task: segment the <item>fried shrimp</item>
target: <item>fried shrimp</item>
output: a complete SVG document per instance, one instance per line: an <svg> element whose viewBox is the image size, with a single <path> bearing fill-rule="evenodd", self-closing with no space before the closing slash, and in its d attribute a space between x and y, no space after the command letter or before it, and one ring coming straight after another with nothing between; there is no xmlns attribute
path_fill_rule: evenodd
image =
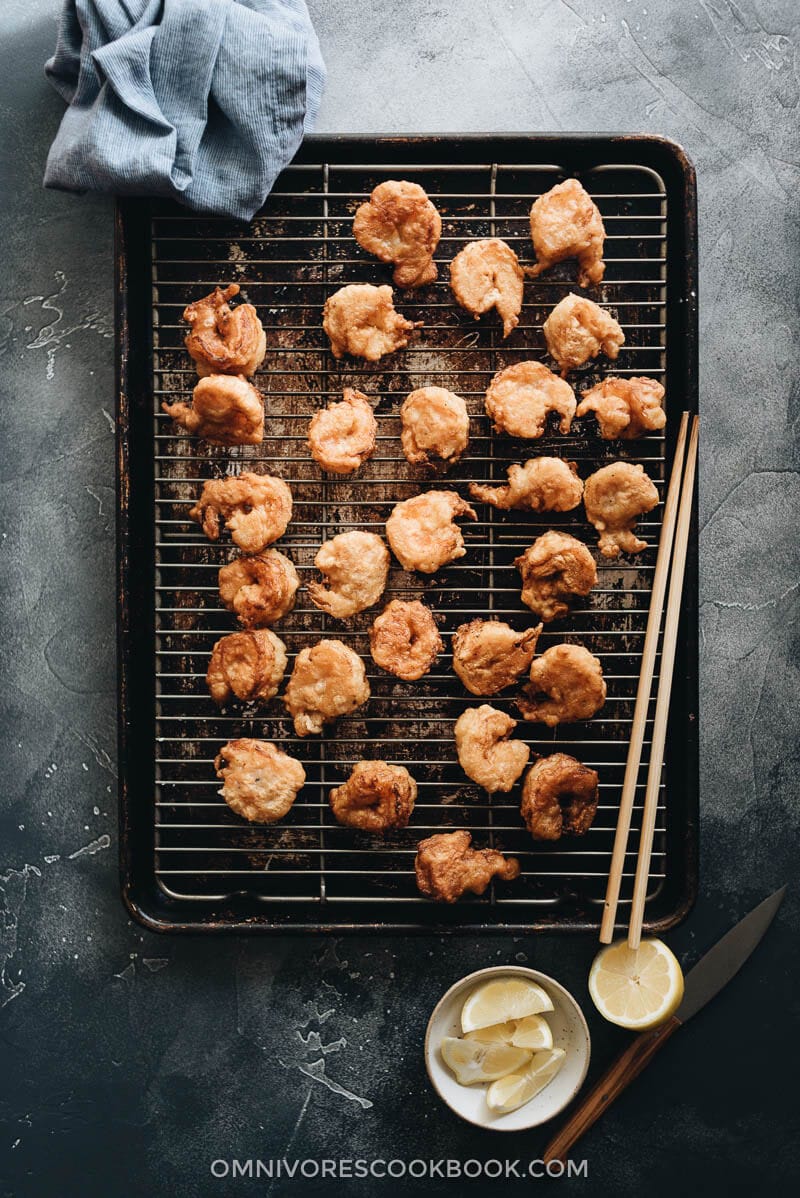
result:
<svg viewBox="0 0 800 1198"><path fill-rule="evenodd" d="M572 510L580 504L583 492L583 484L577 474L577 464L553 457L541 457L528 460L522 465L513 464L508 469L508 485L495 487L474 483L468 484L471 497L497 508L506 510L515 509L539 512Z"/></svg>
<svg viewBox="0 0 800 1198"><path fill-rule="evenodd" d="M461 531L454 522L456 518L465 517L476 521L476 512L455 491L431 490L396 504L386 524L386 532L390 547L404 569L431 574L447 563L464 556L466 552Z"/></svg>
<svg viewBox="0 0 800 1198"><path fill-rule="evenodd" d="M330 791L329 802L337 822L344 826L381 834L390 829L407 827L417 795L416 782L405 767L390 764L380 760L372 761L360 760L354 766L350 776L344 784Z"/></svg>
<svg viewBox="0 0 800 1198"><path fill-rule="evenodd" d="M567 259L576 258L578 262L578 285L585 288L602 281L605 270L603 255L605 231L599 210L579 181L571 178L557 185L535 200L530 211L530 232L538 264L525 272L534 278L555 264Z"/></svg>
<svg viewBox="0 0 800 1198"><path fill-rule="evenodd" d="M556 841L564 834L584 835L593 822L598 803L598 774L571 756L558 752L537 760L531 767L524 780L521 804L521 814L534 840Z"/></svg>
<svg viewBox="0 0 800 1198"><path fill-rule="evenodd" d="M258 553L284 534L292 515L292 493L286 482L276 477L246 471L237 476L209 480L204 483L200 497L189 513L190 518L200 524L206 536L213 541L219 540L222 524L230 531L233 543L245 553Z"/></svg>
<svg viewBox="0 0 800 1198"><path fill-rule="evenodd" d="M615 360L618 356L620 347L625 343L625 336L618 322L605 310L587 298L570 293L554 307L544 323L543 329L548 351L559 365L563 376L573 369L583 365L602 351L610 359Z"/></svg>
<svg viewBox="0 0 800 1198"><path fill-rule="evenodd" d="M324 575L325 582L308 582L308 594L315 606L337 618L344 619L364 610L378 602L386 586L390 562L389 552L381 537L367 531L354 530L338 535L323 543L315 556L315 566Z"/></svg>
<svg viewBox="0 0 800 1198"><path fill-rule="evenodd" d="M332 353L337 360L345 354L376 362L383 356L405 347L413 330L423 325L422 321L410 322L394 309L392 288L387 285L378 287L368 284L352 284L343 287L327 299L323 313L323 327L330 340Z"/></svg>
<svg viewBox="0 0 800 1198"><path fill-rule="evenodd" d="M406 181L387 180L375 187L368 202L363 203L356 211L353 226L354 237L365 250L383 261L394 263L393 281L398 287L411 288L434 282L437 277L437 267L432 260L441 236L442 224L440 214L420 185Z"/></svg>
<svg viewBox="0 0 800 1198"><path fill-rule="evenodd" d="M266 702L277 694L287 663L286 646L269 628L233 633L220 638L213 647L206 678L207 686L212 698L219 704L224 704L234 697L245 702Z"/></svg>
<svg viewBox="0 0 800 1198"><path fill-rule="evenodd" d="M627 378L609 376L583 394L576 414L581 417L593 412L597 421L601 438L605 440L622 439L637 439L649 432L662 429L666 423L666 416L662 404L665 392L663 387L657 380L643 376Z"/></svg>
<svg viewBox="0 0 800 1198"><path fill-rule="evenodd" d="M604 705L606 697L606 688L600 661L581 645L562 643L549 648L531 664L530 681L516 702L524 719L553 727L561 723L571 723L589 719Z"/></svg>
<svg viewBox="0 0 800 1198"><path fill-rule="evenodd" d="M219 570L219 591L221 600L225 607L236 614L240 623L246 628L264 627L272 624L284 616L293 608L299 581L296 569L288 557L274 549L269 549L257 554L240 556Z"/></svg>
<svg viewBox="0 0 800 1198"><path fill-rule="evenodd" d="M185 340L187 350L194 361L200 376L223 374L248 376L253 375L263 361L266 351L266 335L253 305L242 303L232 310L227 301L239 294L240 286L235 283L223 290L217 288L207 296L187 306L183 313L183 320L191 326Z"/></svg>
<svg viewBox="0 0 800 1198"><path fill-rule="evenodd" d="M522 306L524 274L514 251L502 240L493 238L469 242L453 259L450 269L450 287L458 304L477 319L494 307L503 322L503 336L507 337L519 323L519 314Z"/></svg>
<svg viewBox="0 0 800 1198"><path fill-rule="evenodd" d="M509 739L511 733L517 726L517 721L505 713L487 704L474 708L468 708L459 717L455 725L455 739L459 763L469 778L490 793L510 791L522 773L529 759L530 749L523 741Z"/></svg>
<svg viewBox="0 0 800 1198"><path fill-rule="evenodd" d="M576 407L576 399L571 386L541 363L529 359L507 367L494 376L486 393L484 409L493 422L495 430L517 438L538 439L545 433L549 413L554 412L560 417L558 428L563 435L569 432Z"/></svg>
<svg viewBox="0 0 800 1198"><path fill-rule="evenodd" d="M345 475L354 472L373 455L376 443L377 422L366 396L351 388L344 388L343 399L333 403L315 413L310 422L308 433L308 445L312 457L326 471L339 475Z"/></svg>
<svg viewBox="0 0 800 1198"><path fill-rule="evenodd" d="M461 397L444 388L432 386L412 391L402 405L400 412L402 426L401 443L404 455L409 463L440 464L447 468L457 462L467 447L469 438L469 418L465 402Z"/></svg>
<svg viewBox="0 0 800 1198"><path fill-rule="evenodd" d="M443 643L431 610L419 601L392 600L376 618L370 630L370 645L372 658L379 667L406 681L416 681L429 671L443 648Z"/></svg>
<svg viewBox="0 0 800 1198"><path fill-rule="evenodd" d="M214 763L217 776L224 782L220 793L228 805L235 813L252 822L272 823L282 818L288 813L305 781L306 775L302 764L279 749L273 743L250 738L243 738L228 742L220 751Z"/></svg>
<svg viewBox="0 0 800 1198"><path fill-rule="evenodd" d="M600 534L599 543L600 554L608 558L617 558L621 552L633 554L647 548L647 542L637 537L632 530L638 518L653 509L659 503L659 495L655 486L640 464L614 462L590 475L585 482L584 500L587 517Z"/></svg>
<svg viewBox="0 0 800 1198"><path fill-rule="evenodd" d="M453 668L466 689L477 695L492 695L514 684L531 666L542 624L519 633L508 624L495 619L475 619L456 628L452 640Z"/></svg>
<svg viewBox="0 0 800 1198"><path fill-rule="evenodd" d="M312 646L302 649L296 657L293 669L284 697L284 702L293 719L296 735L303 736L321 732L324 724L350 713L368 700L370 691L363 662L353 650L338 639L323 639Z"/></svg>
<svg viewBox="0 0 800 1198"><path fill-rule="evenodd" d="M264 430L264 408L262 394L244 378L230 375L210 375L200 379L194 389L191 405L181 401L170 404L164 401L161 407L174 421L188 432L204 439L213 444L229 446L262 443Z"/></svg>
<svg viewBox="0 0 800 1198"><path fill-rule="evenodd" d="M597 583L597 569L594 559L586 546L571 535L553 530L549 530L536 539L514 563L521 574L522 582L521 600L545 623L562 617L569 612L568 600L571 596L586 596Z"/></svg>
<svg viewBox="0 0 800 1198"><path fill-rule="evenodd" d="M419 842L415 862L415 871L418 889L425 897L452 904L467 891L479 895L483 894L494 877L509 882L520 876L519 859L504 856L501 852L490 849L478 850L471 848L472 836L467 830L461 830L448 833L438 833Z"/></svg>

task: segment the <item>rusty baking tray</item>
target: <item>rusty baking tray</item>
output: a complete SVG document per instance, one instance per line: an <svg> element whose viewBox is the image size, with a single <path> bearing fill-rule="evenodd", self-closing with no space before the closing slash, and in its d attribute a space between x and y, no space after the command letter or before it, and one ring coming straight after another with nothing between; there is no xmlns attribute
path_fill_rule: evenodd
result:
<svg viewBox="0 0 800 1198"><path fill-rule="evenodd" d="M680 412L697 404L696 198L693 168L677 145L649 136L310 137L250 225L199 215L164 202L124 201L117 213L120 759L122 889L131 914L156 930L585 930L597 927L611 854L662 508L639 523L652 547L634 559L600 564L599 586L564 622L546 627L539 650L561 639L581 641L602 659L609 690L608 704L593 721L551 730L521 722L518 730L538 753L561 747L599 770L602 802L587 836L534 845L520 823L518 791L490 798L467 780L454 760L453 721L473 698L460 686L446 653L421 683L405 685L372 665L366 635L374 610L343 623L324 616L301 593L296 609L277 627L292 655L322 634L341 636L366 658L372 689L370 703L320 736L297 740L279 699L255 718L214 708L202 681L212 643L235 626L216 598L216 572L234 554L227 539L211 545L186 514L204 479L247 466L283 476L295 491L295 517L280 545L308 581L319 542L351 527L380 529L393 503L429 485L425 471L408 466L400 452L398 409L408 391L431 382L464 395L472 417L470 450L448 478L465 495L468 480L504 479L507 464L544 451L577 461L583 476L615 456L642 462L663 493ZM495 370L528 356L544 357L541 325L548 309L574 286L574 262L527 284L519 328L504 342L492 317L476 323L451 301L447 264L468 239L497 235L532 260L527 217L532 198L574 173L596 199L606 222L607 275L594 297L617 313L628 339L612 372L656 375L667 385L667 434L627 444L600 442L590 421L532 444L494 436L482 408L483 393ZM351 236L352 212L378 181L400 176L421 182L443 214L439 281L421 290L395 295L398 309L425 326L412 346L375 364L332 359L321 325L323 299L346 282L390 282L390 269L365 254ZM255 304L267 331L269 352L255 382L266 395L267 431L263 446L223 450L180 434L159 408L163 399L189 395L196 377L184 347L180 313L186 303L231 280ZM695 522L646 915L649 932L672 926L689 910L697 881L697 574ZM521 602L513 558L549 525L568 528L593 547L596 539L581 510L560 516L497 512L479 504L480 522L464 527L468 555L430 578L391 570L389 595L424 597L438 613L446 645L457 624L479 615L495 615L523 628L533 619ZM309 780L286 820L274 826L250 826L233 815L219 796L212 761L222 742L241 735L272 738L303 760ZM416 841L435 830L459 828L520 857L523 876L449 908L420 899L413 884ZM409 828L380 839L335 825L326 796L362 755L406 764L419 782L419 799ZM303 444L309 416L349 384L380 397L378 451L354 478L324 476ZM623 916L631 897L639 806L623 880ZM582 389L612 368L602 359L572 381ZM514 713L508 692L491 701Z"/></svg>

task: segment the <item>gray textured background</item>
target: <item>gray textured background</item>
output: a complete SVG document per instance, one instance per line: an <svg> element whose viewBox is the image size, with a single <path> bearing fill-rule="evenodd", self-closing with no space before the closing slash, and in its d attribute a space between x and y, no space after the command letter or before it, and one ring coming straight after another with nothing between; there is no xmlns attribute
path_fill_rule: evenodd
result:
<svg viewBox="0 0 800 1198"><path fill-rule="evenodd" d="M54 42L58 0L4 0L0 20L3 35L0 356L2 371L2 786L0 838L0 1079L0 1192L5 1196L130 1196L322 1192L316 1185L213 1182L208 1169L212 1158L293 1155L536 1157L546 1134L476 1134L437 1105L425 1082L419 1045L427 1013L443 988L471 968L500 961L527 961L555 973L587 1003L599 1069L626 1038L591 1015L584 985L593 940L389 941L378 939L176 940L147 935L127 920L116 891L112 225L109 201L47 194L39 188L45 154L62 111L41 70ZM697 909L670 942L689 959L767 892L798 874L798 417L798 7L795 0L684 0L535 2L406 0L403 6L311 0L330 75L320 131L630 130L663 133L681 141L697 165L700 199L701 311L702 890ZM566 1189L597 1194L787 1193L800 1181L795 1086L797 1074L796 886L757 958L731 989L674 1040L661 1058L584 1142L590 1177ZM389 1186L343 1184L338 1193L389 1193Z"/></svg>

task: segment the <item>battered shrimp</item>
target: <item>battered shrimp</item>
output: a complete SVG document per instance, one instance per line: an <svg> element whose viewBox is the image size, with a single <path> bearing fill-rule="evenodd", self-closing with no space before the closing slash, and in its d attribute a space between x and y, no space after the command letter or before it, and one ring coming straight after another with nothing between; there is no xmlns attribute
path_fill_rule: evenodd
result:
<svg viewBox="0 0 800 1198"><path fill-rule="evenodd" d="M309 424L308 443L311 455L324 470L339 475L351 474L374 454L378 424L365 394L351 388L344 388L342 400L331 404L315 413Z"/></svg>
<svg viewBox="0 0 800 1198"><path fill-rule="evenodd" d="M211 697L220 705L234 697L245 702L266 702L277 694L287 663L286 647L282 641L267 628L253 631L234 632L219 639L213 647L206 680Z"/></svg>
<svg viewBox="0 0 800 1198"><path fill-rule="evenodd" d="M520 875L519 859L504 856L498 851L490 849L478 850L471 848L472 836L467 830L461 830L450 833L438 833L419 842L415 862L415 871L418 889L424 896L451 904L468 891L481 896L494 878L510 882Z"/></svg>
<svg viewBox="0 0 800 1198"><path fill-rule="evenodd" d="M594 559L586 546L571 535L553 530L549 530L536 539L514 563L522 576L521 600L542 620L548 622L565 616L569 612L568 599L573 596L586 596L597 583L597 569Z"/></svg>
<svg viewBox="0 0 800 1198"><path fill-rule="evenodd" d="M222 523L230 531L233 543L245 553L258 553L284 534L292 515L292 493L287 484L277 477L246 471L237 476L209 480L204 483L199 500L189 511L189 517L201 525L206 536L213 541L219 540Z"/></svg>
<svg viewBox="0 0 800 1198"><path fill-rule="evenodd" d="M583 394L576 414L581 417L594 412L598 425L601 438L605 440L639 438L648 432L662 429L666 423L666 415L663 409L664 388L657 380L643 376L628 378L609 376Z"/></svg>
<svg viewBox="0 0 800 1198"><path fill-rule="evenodd" d="M659 503L659 493L641 465L624 462L614 462L590 475L585 484L584 499L587 518L600 533L599 542L600 553L606 558L617 558L622 551L632 554L647 548L647 542L637 537L632 530L638 518L653 509Z"/></svg>
<svg viewBox="0 0 800 1198"><path fill-rule="evenodd" d="M490 793L510 791L522 773L529 759L530 749L523 741L509 739L510 734L517 726L517 721L505 713L487 704L474 708L468 708L460 716L455 725L455 739L459 763L468 777Z"/></svg>
<svg viewBox="0 0 800 1198"><path fill-rule="evenodd" d="M558 752L537 760L528 772L523 785L521 804L521 814L534 840L556 841L564 834L584 835L593 822L598 804L598 774L571 756Z"/></svg>
<svg viewBox="0 0 800 1198"><path fill-rule="evenodd" d="M367 284L351 284L340 289L326 300L323 313L323 327L330 339L332 354L338 359L347 354L373 361L408 345L410 332L423 325L422 321L414 322L408 321L394 309L392 288L387 285L378 287Z"/></svg>
<svg viewBox="0 0 800 1198"><path fill-rule="evenodd" d="M332 811L337 821L344 826L381 834L390 829L407 827L417 795L417 784L406 768L379 760L373 761L360 760L354 766L350 776L344 784L330 791L329 800Z"/></svg>
<svg viewBox="0 0 800 1198"><path fill-rule="evenodd" d="M214 762L217 775L224 783L219 792L233 811L251 822L272 823L282 818L288 813L305 781L306 775L302 764L279 749L272 743L250 738L242 738L229 742L221 749Z"/></svg>
<svg viewBox="0 0 800 1198"><path fill-rule="evenodd" d="M606 698L606 688L600 661L583 646L563 643L551 647L533 662L530 673L530 682L516 701L524 719L553 727L561 723L577 722L589 719L603 706Z"/></svg>
<svg viewBox="0 0 800 1198"><path fill-rule="evenodd" d="M507 337L518 324L523 298L523 272L515 253L504 241L494 238L469 242L452 261L450 271L451 287L457 303L477 318L495 308L503 322L503 336Z"/></svg>
<svg viewBox="0 0 800 1198"><path fill-rule="evenodd" d="M543 324L543 329L548 351L561 368L562 378L572 369L579 367L602 352L610 359L615 360L618 356L620 347L625 343L625 336L618 322L605 310L587 298L570 293L555 306Z"/></svg>
<svg viewBox="0 0 800 1198"><path fill-rule="evenodd" d="M415 681L428 673L444 646L431 610L419 601L392 600L375 620L370 631L370 645L372 658L378 666L406 681Z"/></svg>
<svg viewBox="0 0 800 1198"><path fill-rule="evenodd" d="M402 427L401 436L401 445L407 461L412 464L423 463L430 465L440 462L447 468L457 462L467 447L469 438L469 418L465 402L461 397L446 389L432 386L413 391L405 400L400 411Z"/></svg>
<svg viewBox="0 0 800 1198"><path fill-rule="evenodd" d="M417 570L423 573L433 573L445 564L464 556L466 552L461 531L454 522L456 518L465 517L472 520L478 519L475 511L455 491L432 490L396 504L386 524L386 532L390 547L405 570Z"/></svg>
<svg viewBox="0 0 800 1198"><path fill-rule="evenodd" d="M218 287L209 295L187 306L182 317L191 327L184 341L188 351L195 362L199 376L222 374L251 376L263 362L266 351L266 335L253 305L245 303L231 309L227 301L239 293L241 287L234 282L223 291Z"/></svg>
<svg viewBox="0 0 800 1198"><path fill-rule="evenodd" d="M362 659L352 650L338 639L324 639L298 652L284 698L285 705L293 719L295 732L299 737L321 732L324 724L350 713L368 700L370 691Z"/></svg>
<svg viewBox="0 0 800 1198"><path fill-rule="evenodd" d="M363 248L383 261L394 263L393 281L397 286L407 288L416 287L436 281L437 269L432 259L440 239L442 226L440 214L420 185L406 181L388 180L375 187L369 200L357 209L353 225L354 237Z"/></svg>
<svg viewBox="0 0 800 1198"><path fill-rule="evenodd" d="M603 255L605 231L599 210L578 180L571 178L557 185L535 200L530 211L530 231L538 264L525 272L534 277L557 263L570 258L578 258L578 285L585 288L602 281L605 270Z"/></svg>
<svg viewBox="0 0 800 1198"><path fill-rule="evenodd" d="M453 668L467 690L476 695L492 695L514 684L531 666L542 624L519 633L508 624L495 619L475 619L457 628L452 639Z"/></svg>
<svg viewBox="0 0 800 1198"><path fill-rule="evenodd" d="M492 420L496 431L524 439L538 439L545 433L549 413L554 412L559 415L558 429L563 434L569 433L576 406L576 400L572 388L564 379L560 379L541 363L529 359L507 367L494 376L486 393L485 408L487 414Z"/></svg>
<svg viewBox="0 0 800 1198"><path fill-rule="evenodd" d="M386 587L391 557L382 539L375 534L366 531L354 530L335 536L322 544L315 557L315 566L324 575L325 583L308 582L308 593L314 605L338 619L345 619L377 603Z"/></svg>
<svg viewBox="0 0 800 1198"><path fill-rule="evenodd" d="M299 581L296 569L288 557L274 549L268 549L258 554L238 557L219 570L219 593L224 606L236 614L240 623L246 628L264 627L272 624L284 616L293 608Z"/></svg>
<svg viewBox="0 0 800 1198"><path fill-rule="evenodd" d="M576 464L552 457L541 457L528 460L522 465L513 464L508 469L508 485L496 487L473 483L469 483L469 491L473 498L503 510L518 509L538 512L572 510L580 504L583 492L583 484L577 474Z"/></svg>
<svg viewBox="0 0 800 1198"><path fill-rule="evenodd" d="M161 409L188 432L215 444L227 446L262 443L264 430L264 408L262 394L244 378L230 375L209 375L200 379L194 389L191 405L181 401L173 403L162 402Z"/></svg>

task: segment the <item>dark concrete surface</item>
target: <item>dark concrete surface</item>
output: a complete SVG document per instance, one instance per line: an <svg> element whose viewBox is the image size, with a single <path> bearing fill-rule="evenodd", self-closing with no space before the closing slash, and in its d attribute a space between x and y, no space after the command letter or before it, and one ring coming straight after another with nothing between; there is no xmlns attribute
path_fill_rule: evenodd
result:
<svg viewBox="0 0 800 1198"><path fill-rule="evenodd" d="M585 988L595 940L542 937L511 940L265 939L169 939L146 934L128 920L119 901L116 874L112 236L110 202L42 192L44 156L62 111L41 73L54 41L58 0L5 0L0 15L3 38L0 365L2 372L2 786L0 837L0 1195L35 1198L280 1194L501 1193L499 1182L254 1181L212 1178L213 1159L322 1157L526 1159L539 1156L547 1130L507 1138L470 1129L438 1104L425 1080L420 1045L428 1011L444 988L471 968L498 962L527 961L556 975L582 999L594 1038L594 1075L627 1039L594 1016ZM700 188L701 318L702 884L697 909L669 941L688 962L759 900L786 880L794 883L772 932L736 983L682 1032L583 1142L589 1177L562 1183L566 1192L611 1195L795 1193L800 1177L797 1116L798 616L800 474L798 358L798 45L800 10L792 0L488 1L409 0L403 5L312 1L331 77L319 127L323 131L633 130L662 133L681 141L696 163ZM549 1183L529 1181L509 1187L518 1194Z"/></svg>

